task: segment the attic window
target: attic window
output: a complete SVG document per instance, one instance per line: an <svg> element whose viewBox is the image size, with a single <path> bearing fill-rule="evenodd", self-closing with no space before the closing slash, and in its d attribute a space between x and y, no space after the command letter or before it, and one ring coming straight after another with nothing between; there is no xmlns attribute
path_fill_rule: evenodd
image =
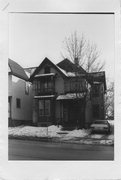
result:
<svg viewBox="0 0 121 180"><path fill-rule="evenodd" d="M44 72L45 74L50 73L50 66L46 66L44 69Z"/></svg>

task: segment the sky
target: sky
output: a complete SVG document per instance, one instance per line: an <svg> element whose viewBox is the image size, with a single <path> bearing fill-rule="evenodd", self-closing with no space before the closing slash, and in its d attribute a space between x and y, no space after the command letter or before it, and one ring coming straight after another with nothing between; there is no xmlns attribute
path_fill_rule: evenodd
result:
<svg viewBox="0 0 121 180"><path fill-rule="evenodd" d="M105 67L106 75L111 79L113 79L114 73L114 43L115 39L114 34L114 14L32 14L30 13L26 14L22 14L10 13L9 16L9 57L20 64L21 66L26 67L31 67L38 66L46 56L47 57L56 64L63 59L61 53L65 53L64 46L64 42L65 38L69 36L76 31L80 37L83 33L86 39L96 44L98 49L100 53L100 59L105 61Z"/></svg>

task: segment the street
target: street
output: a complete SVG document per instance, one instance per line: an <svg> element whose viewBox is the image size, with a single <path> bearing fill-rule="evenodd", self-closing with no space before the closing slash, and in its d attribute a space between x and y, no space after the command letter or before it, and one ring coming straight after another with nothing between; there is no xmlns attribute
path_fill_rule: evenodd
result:
<svg viewBox="0 0 121 180"><path fill-rule="evenodd" d="M21 140L9 139L8 152L8 159L11 160L113 160L114 158L114 148L113 146L109 146L91 145L81 145L75 144L55 143L44 142L25 140Z"/></svg>

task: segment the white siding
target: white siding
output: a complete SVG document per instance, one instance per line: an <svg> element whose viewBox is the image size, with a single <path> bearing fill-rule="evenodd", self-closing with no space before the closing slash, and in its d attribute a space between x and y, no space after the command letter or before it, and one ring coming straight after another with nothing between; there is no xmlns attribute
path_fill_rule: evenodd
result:
<svg viewBox="0 0 121 180"><path fill-rule="evenodd" d="M32 100L33 98L32 87L29 88L29 95L26 95L25 92L25 81L19 78L17 78L13 76L11 77L13 78L9 77L9 96L12 96L11 109L11 115L13 120L32 120ZM17 108L16 105L16 98L19 98L21 102L21 108Z"/></svg>

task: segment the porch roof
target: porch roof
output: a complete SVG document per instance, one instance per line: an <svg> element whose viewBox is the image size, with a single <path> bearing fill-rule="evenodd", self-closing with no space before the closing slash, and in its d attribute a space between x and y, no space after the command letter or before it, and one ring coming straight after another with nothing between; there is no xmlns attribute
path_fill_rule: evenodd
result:
<svg viewBox="0 0 121 180"><path fill-rule="evenodd" d="M59 95L56 100L69 100L76 99L80 99L84 98L85 94L86 93L68 93L64 95Z"/></svg>
<svg viewBox="0 0 121 180"><path fill-rule="evenodd" d="M50 73L46 74L38 74L34 76L36 77L42 77L51 76L55 76L55 73Z"/></svg>
<svg viewBox="0 0 121 180"><path fill-rule="evenodd" d="M54 98L56 96L54 95L46 95L42 96L34 96L35 99L41 99L50 98Z"/></svg>

